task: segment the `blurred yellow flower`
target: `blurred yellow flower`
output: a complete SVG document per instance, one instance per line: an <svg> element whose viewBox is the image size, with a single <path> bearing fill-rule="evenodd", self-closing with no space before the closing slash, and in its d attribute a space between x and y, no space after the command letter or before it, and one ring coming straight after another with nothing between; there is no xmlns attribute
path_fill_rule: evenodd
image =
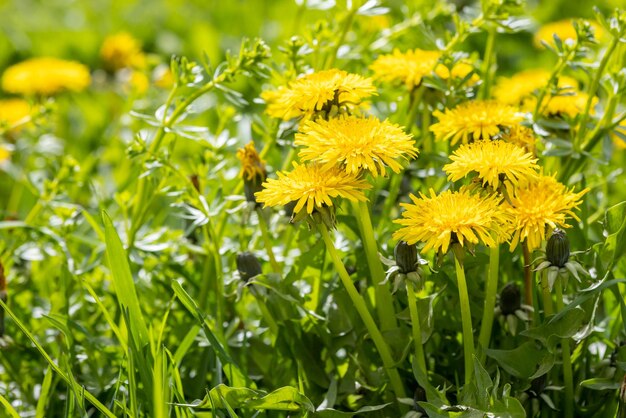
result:
<svg viewBox="0 0 626 418"><path fill-rule="evenodd" d="M403 83L410 90L420 85L423 77L433 74L433 72L443 79L447 79L451 76L455 78L462 78L466 76L475 69L469 62L462 61L454 65L451 71L442 64L438 64L438 61L443 54L439 51L432 51L417 49L410 50L403 53L396 49L394 51L390 54L380 56L370 65L370 69L374 72L374 78L386 82L394 82ZM474 74L470 81L474 83L478 81L478 76Z"/></svg>
<svg viewBox="0 0 626 418"><path fill-rule="evenodd" d="M143 72L135 70L128 70L123 72L122 80L123 84L123 89L126 94L131 94L140 96L145 94L148 91L150 82L147 76Z"/></svg>
<svg viewBox="0 0 626 418"><path fill-rule="evenodd" d="M375 177L385 174L387 165L397 174L403 167L397 160L415 158L418 152L413 139L399 126L386 121L382 122L374 117L364 118L352 116L324 120L309 121L300 128L300 133L295 134L295 145L305 146L299 153L300 158L305 161L313 161L321 163L327 168L337 165L342 166L349 174L357 174L364 170L368 170Z"/></svg>
<svg viewBox="0 0 626 418"><path fill-rule="evenodd" d="M522 117L517 108L494 101L475 100L463 103L452 109L447 109L443 112L436 110L432 114L440 120L429 128L435 135L436 140L450 140L452 146L461 140L464 144L472 140L489 139L500 133L503 128L509 128L522 121Z"/></svg>
<svg viewBox="0 0 626 418"><path fill-rule="evenodd" d="M407 210L402 214L403 218L393 221L404 226L393 234L394 239L403 240L410 244L425 242L422 253L432 249L446 254L451 244L458 242L463 247L466 241L471 244L477 244L481 242L488 246L494 246L507 240L510 221L509 217L500 205L501 198L496 195L484 196L474 195L465 189L455 192L448 190L438 195L430 188L430 197L420 193L420 197L410 196L413 203L404 203L400 204Z"/></svg>
<svg viewBox="0 0 626 418"><path fill-rule="evenodd" d="M341 70L333 69L309 74L290 82L287 86L283 86L276 90L267 90L260 95L267 103L266 113L273 117L288 120L295 118L301 118L308 119L320 112L324 116L332 116L358 108L363 100L376 93L372 80L355 74L351 74Z"/></svg>
<svg viewBox="0 0 626 418"><path fill-rule="evenodd" d="M173 75L169 66L160 65L155 68L153 74L153 78L155 86L164 89L168 89L172 88L174 84L174 80Z"/></svg>
<svg viewBox="0 0 626 418"><path fill-rule="evenodd" d="M547 229L552 230L558 227L567 228L566 220L569 215L578 221L579 219L573 211L582 203L581 197L590 190L586 189L578 193L573 193L573 188L569 190L552 176L542 175L520 187L515 187L509 197L509 202L507 206L507 212L513 216L513 229L510 250L514 250L519 242L526 241L530 251L540 247L547 235Z"/></svg>
<svg viewBox="0 0 626 418"><path fill-rule="evenodd" d="M238 175L246 180L250 181L256 178L261 178L261 181L264 181L266 176L266 171L264 162L260 157L256 150L253 142L246 144L244 148L239 149L236 154L241 163L242 167Z"/></svg>
<svg viewBox="0 0 626 418"><path fill-rule="evenodd" d="M560 95L546 95L542 101L539 113L546 116L560 116L567 115L568 117L573 118L584 111L588 98L588 94L576 91L571 93ZM537 99L536 97L531 97L525 101L523 107L531 112L536 107ZM594 114L594 108L598 101L598 97L594 97L590 109L590 113Z"/></svg>
<svg viewBox="0 0 626 418"><path fill-rule="evenodd" d="M125 68L144 68L146 63L145 55L142 51L140 42L127 32L122 32L107 37L103 43L100 51L100 55L103 61L105 68L112 71L116 71Z"/></svg>
<svg viewBox="0 0 626 418"><path fill-rule="evenodd" d="M77 62L44 57L42 58L33 58L14 65L8 68L4 73L2 77L2 87L6 92L28 95L52 95L66 90L73 91L81 91L88 87L91 81L89 70L86 66Z"/></svg>
<svg viewBox="0 0 626 418"><path fill-rule="evenodd" d="M372 186L357 175L348 173L337 166L327 169L318 164L306 165L300 165L294 161L292 171L287 173L277 172L278 179L268 179L263 185L264 189L260 192L255 193L257 202L262 203L266 206L273 206L284 205L293 201L297 202L293 213L298 213L306 206L306 213L311 214L315 208L319 208L323 206L333 206L333 198L341 197L353 201L363 201L368 200L362 191L368 189Z"/></svg>
<svg viewBox="0 0 626 418"><path fill-rule="evenodd" d="M31 113L31 107L24 99L12 98L10 99L4 99L0 100L0 126L5 125L11 127L11 126L28 117Z"/></svg>
<svg viewBox="0 0 626 418"><path fill-rule="evenodd" d="M502 140L516 145L525 149L525 150L533 155L535 150L536 136L534 132L531 128L526 127L522 125L514 125L506 132L502 134Z"/></svg>
<svg viewBox="0 0 626 418"><path fill-rule="evenodd" d="M539 48L544 48L542 41L552 46L555 46L554 35L558 36L561 41L565 42L568 40L577 41L577 37L572 18L563 20L547 23L540 27L534 37L534 45ZM595 38L600 41L604 39L605 35L604 29L597 23L593 21L589 21L590 26L593 28Z"/></svg>
<svg viewBox="0 0 626 418"><path fill-rule="evenodd" d="M496 190L501 181L507 180L517 186L522 179L527 181L537 176L538 167L536 158L519 146L499 140L483 140L461 145L450 157L452 163L446 165L442 168L448 175L449 181L456 181L475 172L483 185L489 184Z"/></svg>
<svg viewBox="0 0 626 418"><path fill-rule="evenodd" d="M521 105L524 101L533 96L534 92L546 87L551 75L550 71L542 69L532 69L517 73L510 77L500 77L493 91L494 98L501 103L512 105ZM561 76L557 83L558 87L563 88L578 89L578 83L575 79L565 76Z"/></svg>
<svg viewBox="0 0 626 418"><path fill-rule="evenodd" d="M3 147L0 143L0 163L2 163L10 158L11 153L10 152L7 148Z"/></svg>

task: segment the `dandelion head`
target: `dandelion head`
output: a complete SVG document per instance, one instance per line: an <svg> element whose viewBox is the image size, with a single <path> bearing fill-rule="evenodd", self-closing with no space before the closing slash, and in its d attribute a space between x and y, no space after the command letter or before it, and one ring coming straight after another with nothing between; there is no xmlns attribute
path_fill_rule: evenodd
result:
<svg viewBox="0 0 626 418"><path fill-rule="evenodd" d="M441 55L441 51L429 51L418 49L410 50L404 53L396 49L391 54L381 55L370 65L370 69L374 72L374 78L383 82L402 83L410 90L417 86L419 86L424 76L429 75L433 72Z"/></svg>
<svg viewBox="0 0 626 418"><path fill-rule="evenodd" d="M500 204L501 198L496 195L483 196L476 194L471 194L466 188L456 192L448 190L438 195L431 189L428 196L420 193L420 198L410 195L412 202L400 204L406 209L402 218L394 221L403 227L394 233L394 239L400 239L412 244L419 242L425 242L422 253L432 249L445 254L453 243L458 243L463 247L466 243L477 244L481 242L488 246L494 246L507 239L510 221L509 217Z"/></svg>
<svg viewBox="0 0 626 418"><path fill-rule="evenodd" d="M10 99L6 99L0 100L0 126L4 125L11 126L28 117L31 113L31 106L24 99L12 98Z"/></svg>
<svg viewBox="0 0 626 418"><path fill-rule="evenodd" d="M470 142L470 140L489 139L497 135L505 128L510 128L523 120L516 107L493 101L476 100L463 103L452 109L447 109L443 112L437 110L432 114L438 118L438 122L432 125L429 130L434 133L436 140L450 140L452 145L460 141L464 143Z"/></svg>
<svg viewBox="0 0 626 418"><path fill-rule="evenodd" d="M501 139L505 141L516 145L525 149L526 151L534 154L536 139L536 135L532 129L522 125L514 125L506 132L502 134Z"/></svg>
<svg viewBox="0 0 626 418"><path fill-rule="evenodd" d="M530 251L540 247L542 242L546 239L547 232L558 228L568 228L566 221L570 217L580 220L573 211L582 203L581 198L589 189L576 193L556 180L554 176L541 175L521 187L515 187L509 195L510 201L507 205L507 210L513 218L513 229L510 250L514 250L519 242L526 241Z"/></svg>
<svg viewBox="0 0 626 418"><path fill-rule="evenodd" d="M497 189L501 181L506 180L515 185L524 180L529 180L537 176L538 167L536 158L519 146L499 140L482 140L462 145L449 157L453 162L443 167L450 181L456 181L474 172L483 185L489 185Z"/></svg>
<svg viewBox="0 0 626 418"><path fill-rule="evenodd" d="M534 37L534 45L539 48L544 48L543 42L547 43L548 45L555 46L554 36L556 35L562 42L577 42L577 34L571 18L553 22L545 24L539 28ZM592 21L587 21L593 30L595 38L599 40L604 39L605 35L603 28L596 22Z"/></svg>
<svg viewBox="0 0 626 418"><path fill-rule="evenodd" d="M348 173L357 174L364 170L371 172L374 177L385 174L387 166L397 173L402 169L402 165L397 161L416 157L418 152L413 139L399 126L386 121L381 121L374 117L364 118L352 116L323 120L309 121L302 126L299 133L295 137L295 144L303 147L299 154L301 160L318 162L327 167L339 165L345 169Z"/></svg>
<svg viewBox="0 0 626 418"><path fill-rule="evenodd" d="M336 69L332 69L309 74L292 81L287 85L275 90L264 91L261 96L267 104L266 113L273 117L285 120L296 118L310 119L319 114L326 116L344 112L350 112L359 108L364 100L377 93L371 79Z"/></svg>
<svg viewBox="0 0 626 418"><path fill-rule="evenodd" d="M589 97L588 94L581 92L575 91L573 92L565 92L564 94L554 95L546 95L542 101L540 108L540 114L550 117L559 116L566 116L570 118L573 118L583 112ZM537 98L535 97L531 97L523 105L524 108L530 110L536 108ZM598 97L593 97L590 110L593 114L593 110L598 101Z"/></svg>
<svg viewBox="0 0 626 418"><path fill-rule="evenodd" d="M237 157L241 163L241 169L239 175L245 180L252 180L256 178L262 178L261 182L265 180L266 174L265 164L256 150L253 142L250 142L237 151Z"/></svg>
<svg viewBox="0 0 626 418"><path fill-rule="evenodd" d="M292 171L287 173L277 172L278 179L268 179L263 185L263 190L255 194L257 202L262 203L266 206L276 206L285 205L291 202L297 202L293 210L295 215L304 209L309 214L313 213L314 209L318 209L324 206L333 206L333 199L340 197L353 201L366 201L367 199L363 191L372 187L371 185L357 175L349 173L337 166L327 168L318 164L302 165L294 162Z"/></svg>
<svg viewBox="0 0 626 418"><path fill-rule="evenodd" d="M67 61L55 58L34 58L21 62L10 67L5 71L2 77L2 88L7 92L26 95L51 95L65 91L82 91L90 84L91 80L89 69L82 64L72 61Z"/></svg>

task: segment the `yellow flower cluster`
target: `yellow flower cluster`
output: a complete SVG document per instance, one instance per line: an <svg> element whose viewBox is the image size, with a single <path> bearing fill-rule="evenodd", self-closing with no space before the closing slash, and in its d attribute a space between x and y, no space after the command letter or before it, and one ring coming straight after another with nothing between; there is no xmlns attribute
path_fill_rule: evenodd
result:
<svg viewBox="0 0 626 418"><path fill-rule="evenodd" d="M370 69L374 72L374 78L386 82L402 83L410 90L420 85L423 77L434 74L444 79L453 78L464 78L474 70L473 66L467 61L462 61L455 64L451 70L439 62L442 55L441 51L432 51L417 49L410 50L403 53L396 49L391 54L383 55L379 57L370 65ZM474 73L470 79L470 83L475 83L480 79Z"/></svg>
<svg viewBox="0 0 626 418"><path fill-rule="evenodd" d="M325 117L333 116L343 112L348 112L358 109L362 104L363 100L368 98L376 92L371 79L335 69L308 74L276 90L266 90L261 95L267 104L266 113L273 117L285 120L296 118L309 119L320 113Z"/></svg>
<svg viewBox="0 0 626 418"><path fill-rule="evenodd" d="M2 77L2 87L6 92L20 94L28 96L37 95L53 95L65 91L80 91L88 87L91 81L89 70L86 66L77 62L45 57L43 58L34 58L21 62L10 67L5 71Z"/></svg>
<svg viewBox="0 0 626 418"><path fill-rule="evenodd" d="M384 175L387 167L398 173L402 167L399 161L415 158L418 153L413 140L400 126L372 117L365 117L352 114L360 105L362 100L375 92L370 79L338 70L330 70L308 75L274 91L264 91L262 96L268 104L267 111L269 115L283 119L302 118L303 122L295 138L295 145L302 146L299 156L305 165L294 163L294 169L287 173L278 172L278 179L268 179L263 185L264 190L255 193L256 201L267 206L274 206L296 201L294 215L305 209L310 215L315 210L333 206L333 199L339 197L354 201L363 201L367 199L364 192L372 186L363 179L366 172L375 177Z"/></svg>
<svg viewBox="0 0 626 418"><path fill-rule="evenodd" d="M453 146L458 142L466 143L472 140L489 139L501 133L504 128L510 128L522 121L522 117L517 108L494 101L486 101L476 100L466 102L452 109L447 109L443 112L437 110L432 114L440 120L431 126L430 131L434 132L436 140L449 140Z"/></svg>

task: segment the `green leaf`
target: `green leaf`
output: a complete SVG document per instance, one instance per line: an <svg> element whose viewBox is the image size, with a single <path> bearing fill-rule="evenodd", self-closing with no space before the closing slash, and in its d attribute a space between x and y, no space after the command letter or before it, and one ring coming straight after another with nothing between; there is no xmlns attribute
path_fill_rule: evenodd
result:
<svg viewBox="0 0 626 418"><path fill-rule="evenodd" d="M529 341L514 349L510 350L503 350L489 349L485 351L487 355L497 361L499 366L507 372L515 377L527 379L539 377L551 369L554 363L554 357L549 353L537 347L535 342Z"/></svg>
<svg viewBox="0 0 626 418"><path fill-rule="evenodd" d="M295 388L290 386L286 386L278 389L263 397L249 402L247 406L254 409L293 411L309 411L311 412L315 410L314 406L308 398L302 394Z"/></svg>
<svg viewBox="0 0 626 418"><path fill-rule="evenodd" d="M130 323L128 328L133 331L131 336L135 341L136 346L141 349L149 344L148 330L144 320L132 275L126 252L111 220L107 213L103 211L102 216L104 227L107 260L109 265L114 285L117 300L122 310L128 309Z"/></svg>
<svg viewBox="0 0 626 418"><path fill-rule="evenodd" d="M592 390L600 390L598 391L607 390L614 390L619 389L621 385L620 383L608 378L593 378L582 381L580 384L582 386Z"/></svg>
<svg viewBox="0 0 626 418"><path fill-rule="evenodd" d="M177 406L190 407L196 409L227 409L232 415L234 409L248 408L258 410L304 411L314 412L314 406L309 399L293 387L288 386L280 388L268 394L264 392L243 387L230 387L224 384L220 384L209 391L205 397L200 401L189 404L176 404Z"/></svg>
<svg viewBox="0 0 626 418"><path fill-rule="evenodd" d="M549 319L549 321L537 327L526 330L519 334L539 340L545 345L553 348L557 342L553 337L560 339L572 337L580 329L583 320L585 316L585 312L581 308L577 307L567 311L561 316L555 316Z"/></svg>
<svg viewBox="0 0 626 418"><path fill-rule="evenodd" d="M389 403L373 406L367 406L363 407L356 411L352 412L344 412L333 409L328 409L320 410L316 411L313 415L314 417L325 418L338 418L351 417L353 416L381 410L391 404Z"/></svg>

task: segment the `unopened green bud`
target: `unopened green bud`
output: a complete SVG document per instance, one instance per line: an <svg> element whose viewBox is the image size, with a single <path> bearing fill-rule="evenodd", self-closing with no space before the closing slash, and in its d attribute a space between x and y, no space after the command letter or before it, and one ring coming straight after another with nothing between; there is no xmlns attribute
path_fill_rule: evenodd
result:
<svg viewBox="0 0 626 418"><path fill-rule="evenodd" d="M247 282L252 278L258 275L262 274L262 268L260 263L254 254L250 252L244 252L237 255L236 261L237 269L242 279Z"/></svg>
<svg viewBox="0 0 626 418"><path fill-rule="evenodd" d="M418 264L418 256L417 247L414 245L410 245L404 241L399 241L396 245L394 251L394 255L396 263L401 273L406 274L416 271Z"/></svg>
<svg viewBox="0 0 626 418"><path fill-rule="evenodd" d="M514 315L517 310L521 309L521 291L519 286L515 283L508 283L502 290L500 294L500 298L499 303L501 313L506 316L509 315Z"/></svg>
<svg viewBox="0 0 626 418"><path fill-rule="evenodd" d="M569 241L564 231L559 229L555 229L552 235L549 239L546 246L546 258L551 264L560 268L565 266L569 258L570 250Z"/></svg>

